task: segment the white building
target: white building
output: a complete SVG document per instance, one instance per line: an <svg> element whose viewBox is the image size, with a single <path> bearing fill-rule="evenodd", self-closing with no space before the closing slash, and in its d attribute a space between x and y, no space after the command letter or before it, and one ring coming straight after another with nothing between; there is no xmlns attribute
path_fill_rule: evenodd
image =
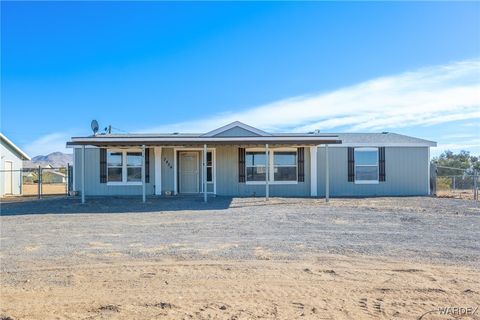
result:
<svg viewBox="0 0 480 320"><path fill-rule="evenodd" d="M1 158L0 165L0 197L7 195L20 195L22 192L22 176L23 160L30 160L29 156L12 142L4 135L0 132L0 138L1 142L0 153Z"/></svg>

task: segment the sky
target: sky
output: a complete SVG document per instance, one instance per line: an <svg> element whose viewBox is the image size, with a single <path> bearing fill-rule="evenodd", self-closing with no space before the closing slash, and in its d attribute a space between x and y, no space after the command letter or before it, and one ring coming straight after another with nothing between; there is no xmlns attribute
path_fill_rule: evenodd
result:
<svg viewBox="0 0 480 320"><path fill-rule="evenodd" d="M205 132L236 120L273 132L305 132L318 129L322 132L394 132L437 141L439 146L431 151L434 156L447 149L457 151L464 149L480 155L480 2L211 2L15 2L1 1L1 131L31 156L57 151L72 152L64 146L69 137L91 135L90 122L96 118L102 128L112 124L113 132Z"/></svg>

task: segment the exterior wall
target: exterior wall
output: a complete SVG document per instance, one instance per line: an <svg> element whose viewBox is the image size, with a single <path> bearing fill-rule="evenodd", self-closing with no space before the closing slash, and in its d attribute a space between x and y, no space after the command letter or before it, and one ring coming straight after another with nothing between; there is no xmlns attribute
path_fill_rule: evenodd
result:
<svg viewBox="0 0 480 320"><path fill-rule="evenodd" d="M85 195L88 196L115 195L142 195L142 185L135 185L131 186L125 185L117 186L109 185L106 183L100 183L100 149L96 148L85 148L85 160L86 164L85 169ZM81 191L81 181L82 177L81 168L81 162L82 158L81 154L82 150L81 148L75 148L74 154L75 158L74 162L75 164L75 190ZM150 149L150 182L146 184L146 195L154 195L155 160L153 149Z"/></svg>
<svg viewBox="0 0 480 320"><path fill-rule="evenodd" d="M238 146L220 146L216 148L216 173L217 195L230 196L265 196L265 184L250 184L238 182ZM300 182L296 184L269 184L269 192L270 196L310 196L310 157L309 148L305 148L305 182Z"/></svg>
<svg viewBox="0 0 480 320"><path fill-rule="evenodd" d="M330 179L330 195L334 197L337 196L398 196L421 195L427 195L429 186L428 177L429 154L428 147L385 147L385 159L386 181L375 184L356 184L353 182L348 182L347 157L347 147L329 147L329 159L330 169L329 173ZM325 196L325 148L321 146L318 150L317 164L318 176L318 196Z"/></svg>
<svg viewBox="0 0 480 320"><path fill-rule="evenodd" d="M18 157L16 152L7 144L5 144L3 140L1 140L0 151L0 159L1 157L0 166L0 196L4 196L6 183L5 178L5 163L7 161L12 161L12 165L13 169L12 176L13 183L12 184L12 194L17 195L21 194L22 188L21 173L20 171L23 167L23 161Z"/></svg>
<svg viewBox="0 0 480 320"><path fill-rule="evenodd" d="M171 191L173 194L174 188L174 179L175 175L174 168L175 168L174 161L174 149L170 148L162 147L162 173L161 177L162 181L162 195L166 191Z"/></svg>
<svg viewBox="0 0 480 320"><path fill-rule="evenodd" d="M234 127L225 131L215 135L215 136L220 137L242 137L259 136L259 135L255 133L248 130L244 129L240 127Z"/></svg>
<svg viewBox="0 0 480 320"><path fill-rule="evenodd" d="M378 184L356 184L347 180L347 147L329 147L330 179L330 193L331 197L340 196L393 196L428 195L428 170L429 156L428 147L385 147L386 181ZM216 146L216 165L215 169L216 185L216 194L223 196L265 196L265 184L238 183L238 146ZM85 188L87 196L96 195L142 195L142 186L112 186L100 183L99 176L99 148L86 148L86 181ZM289 196L310 197L310 148L305 147L305 181L294 184L269 184L269 191L271 196ZM170 147L162 147L161 170L162 194L166 191L174 191L175 167L174 149ZM318 150L317 163L317 188L319 197L325 196L325 148L321 146ZM75 157L75 190L81 190L81 148L76 148L74 153ZM150 182L146 186L147 195L154 195L155 173L155 155L152 148L150 154Z"/></svg>

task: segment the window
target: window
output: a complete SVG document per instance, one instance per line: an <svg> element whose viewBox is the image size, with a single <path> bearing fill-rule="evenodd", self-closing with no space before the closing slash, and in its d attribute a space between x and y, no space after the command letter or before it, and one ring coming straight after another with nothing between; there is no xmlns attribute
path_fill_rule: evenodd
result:
<svg viewBox="0 0 480 320"><path fill-rule="evenodd" d="M296 149L278 150L273 149L269 151L268 167L269 165L269 183L295 183L298 181L297 166L297 153ZM266 180L266 156L265 151L250 150L246 150L245 158L246 176L246 183L264 183Z"/></svg>
<svg viewBox="0 0 480 320"><path fill-rule="evenodd" d="M141 182L142 178L141 173L142 175L142 153L140 152L127 152L127 182Z"/></svg>
<svg viewBox="0 0 480 320"><path fill-rule="evenodd" d="M207 153L207 182L213 182L213 162L212 153L213 152L209 151Z"/></svg>
<svg viewBox="0 0 480 320"><path fill-rule="evenodd" d="M141 183L142 179L142 162L143 160L141 151L113 150L107 150L107 182L115 184L129 184L127 183L136 184Z"/></svg>
<svg viewBox="0 0 480 320"><path fill-rule="evenodd" d="M297 152L293 151L292 152L288 152L274 151L273 162L273 175L274 181L297 181Z"/></svg>
<svg viewBox="0 0 480 320"><path fill-rule="evenodd" d="M379 179L378 156L378 148L355 148L355 157L354 155L355 163L355 183L378 183Z"/></svg>
<svg viewBox="0 0 480 320"><path fill-rule="evenodd" d="M107 154L108 182L121 182L123 181L122 177L123 165L123 153L121 152L116 152L108 151Z"/></svg>
<svg viewBox="0 0 480 320"><path fill-rule="evenodd" d="M246 181L266 181L266 169L265 171L266 163L266 157L265 152L246 152Z"/></svg>

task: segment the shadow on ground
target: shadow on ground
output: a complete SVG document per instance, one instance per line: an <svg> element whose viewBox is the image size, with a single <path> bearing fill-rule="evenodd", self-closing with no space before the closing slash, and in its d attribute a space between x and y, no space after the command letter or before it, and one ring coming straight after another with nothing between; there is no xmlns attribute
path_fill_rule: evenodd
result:
<svg viewBox="0 0 480 320"><path fill-rule="evenodd" d="M126 197L103 197L87 198L86 204L82 204L80 199L67 197L44 199L31 199L16 201L2 201L0 208L0 215L3 216L39 214L72 214L95 213L116 213L139 212L176 211L189 210L221 210L229 208L232 201L232 197L215 197L209 198L207 203L203 202L203 197L172 197L166 198L154 197L148 198L144 204L139 197Z"/></svg>

